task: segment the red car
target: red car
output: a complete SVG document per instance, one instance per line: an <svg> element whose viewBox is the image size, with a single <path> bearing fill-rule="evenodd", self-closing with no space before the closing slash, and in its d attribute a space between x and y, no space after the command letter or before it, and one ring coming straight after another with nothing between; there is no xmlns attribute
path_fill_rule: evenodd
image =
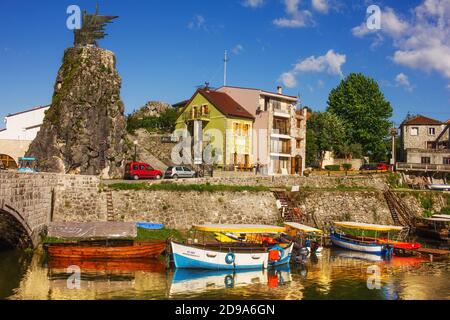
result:
<svg viewBox="0 0 450 320"><path fill-rule="evenodd" d="M128 163L125 168L125 179L132 179L136 180L143 179L155 179L159 180L163 177L163 173L161 171L157 170L156 170L148 164L147 163L135 162L131 162L133 163Z"/></svg>

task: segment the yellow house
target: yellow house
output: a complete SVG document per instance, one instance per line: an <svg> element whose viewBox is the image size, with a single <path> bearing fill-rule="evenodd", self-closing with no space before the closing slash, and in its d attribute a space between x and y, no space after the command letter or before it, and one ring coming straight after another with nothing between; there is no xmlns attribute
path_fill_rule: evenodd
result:
<svg viewBox="0 0 450 320"><path fill-rule="evenodd" d="M176 124L176 129L185 131L193 140L191 151L194 156L194 164L208 163L217 165L221 167L248 169L252 168L255 159L252 159L252 138L254 117L238 103L225 93L214 91L208 88L204 88L197 91L181 111Z"/></svg>

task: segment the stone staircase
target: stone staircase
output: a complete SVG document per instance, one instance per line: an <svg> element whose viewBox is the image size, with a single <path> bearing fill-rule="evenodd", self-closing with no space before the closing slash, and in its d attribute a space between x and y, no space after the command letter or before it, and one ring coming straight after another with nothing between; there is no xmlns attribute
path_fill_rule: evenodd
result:
<svg viewBox="0 0 450 320"><path fill-rule="evenodd" d="M279 209L281 218L283 222L295 222L305 224L310 222L307 216L301 213L301 210L296 206L294 202L290 197L288 193L283 189L272 189L271 191L273 192L276 198L279 205Z"/></svg>
<svg viewBox="0 0 450 320"><path fill-rule="evenodd" d="M391 213L393 221L394 221L395 225L402 226L412 229L414 226L415 215L407 208L402 199L391 190L389 189L384 192L384 196L387 204Z"/></svg>
<svg viewBox="0 0 450 320"><path fill-rule="evenodd" d="M112 192L110 191L106 193L107 205L107 221L110 222L114 222L115 220L115 216L113 204Z"/></svg>

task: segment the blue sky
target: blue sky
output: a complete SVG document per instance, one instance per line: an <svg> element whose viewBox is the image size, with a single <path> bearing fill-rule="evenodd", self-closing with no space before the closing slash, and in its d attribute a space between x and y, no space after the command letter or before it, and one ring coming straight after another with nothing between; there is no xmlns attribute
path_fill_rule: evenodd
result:
<svg viewBox="0 0 450 320"><path fill-rule="evenodd" d="M174 103L190 97L198 85L208 81L215 87L223 84L223 50L228 50L230 55L228 84L274 90L280 83L285 85L285 93L293 95L300 94L302 103L316 110L325 110L329 92L350 72L361 72L376 79L395 110L393 122L400 123L407 113L421 113L443 120L450 119L450 0L381 1L307 0L257 0L123 1L99 0L101 13L121 16L114 24L108 26L109 36L100 42L100 46L114 51L117 57L117 66L123 81L121 94L128 113L154 99ZM55 79L65 48L72 46L73 34L66 27L66 8L73 3L90 11L95 10L95 1L89 0L28 1L2 0L0 4L0 117L35 106L50 103ZM367 7L374 4L381 8L381 30L371 31L365 27Z"/></svg>

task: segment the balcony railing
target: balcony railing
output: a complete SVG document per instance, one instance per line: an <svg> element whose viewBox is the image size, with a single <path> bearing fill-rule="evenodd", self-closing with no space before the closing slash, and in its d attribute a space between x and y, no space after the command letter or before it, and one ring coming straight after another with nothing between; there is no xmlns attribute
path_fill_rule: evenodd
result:
<svg viewBox="0 0 450 320"><path fill-rule="evenodd" d="M184 117L185 121L194 121L198 120L205 121L209 121L210 119L210 112L188 112L184 114Z"/></svg>
<svg viewBox="0 0 450 320"><path fill-rule="evenodd" d="M272 134L285 135L290 136L290 129L288 128L280 128L274 127L272 133Z"/></svg>
<svg viewBox="0 0 450 320"><path fill-rule="evenodd" d="M277 148L276 147L272 147L271 149L271 153L278 154L289 154L289 156L292 152L292 150L291 146L281 146Z"/></svg>
<svg viewBox="0 0 450 320"><path fill-rule="evenodd" d="M414 171L435 172L450 172L450 165L446 165L442 164L443 165L435 164L421 164L401 163L397 163L396 167L398 171Z"/></svg>

